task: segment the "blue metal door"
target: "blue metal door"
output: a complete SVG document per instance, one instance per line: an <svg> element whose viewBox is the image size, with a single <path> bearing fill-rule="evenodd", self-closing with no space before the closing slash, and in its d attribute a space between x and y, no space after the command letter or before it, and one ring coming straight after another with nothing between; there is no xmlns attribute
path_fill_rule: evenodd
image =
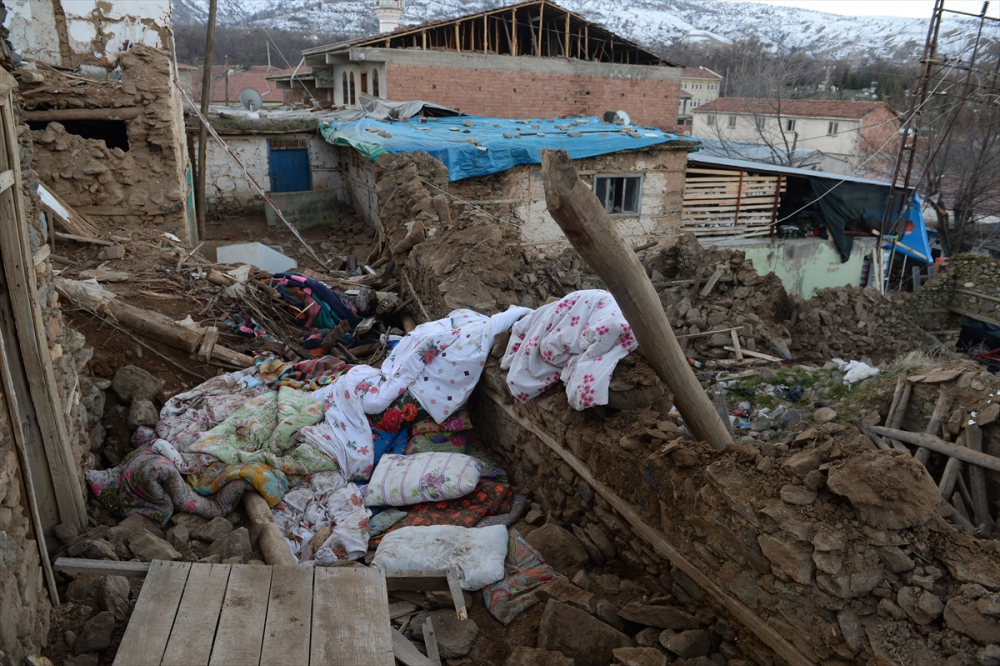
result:
<svg viewBox="0 0 1000 666"><path fill-rule="evenodd" d="M283 148L276 148L275 143L282 145L274 140L269 140L269 167L271 192L289 192L306 191L311 189L308 149L304 148L287 149Z"/></svg>

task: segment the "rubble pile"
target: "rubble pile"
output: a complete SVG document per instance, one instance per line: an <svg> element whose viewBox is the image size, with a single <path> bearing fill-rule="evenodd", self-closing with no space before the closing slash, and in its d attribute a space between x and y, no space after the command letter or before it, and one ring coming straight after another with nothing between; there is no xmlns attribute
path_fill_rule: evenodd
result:
<svg viewBox="0 0 1000 666"><path fill-rule="evenodd" d="M182 169L183 137L176 129L181 126L179 95L166 83L172 79L170 53L141 44L134 44L130 50L116 55L122 80L99 82L46 69L42 80L21 90L24 111L119 109L128 114L119 133L128 137L124 146L107 147L112 138L86 138L66 129L65 122L32 121L31 141L35 144L33 165L39 181L79 212L93 216L95 222L121 226L155 226L182 236L186 236L185 183ZM111 126L117 116L112 112L101 126Z"/></svg>

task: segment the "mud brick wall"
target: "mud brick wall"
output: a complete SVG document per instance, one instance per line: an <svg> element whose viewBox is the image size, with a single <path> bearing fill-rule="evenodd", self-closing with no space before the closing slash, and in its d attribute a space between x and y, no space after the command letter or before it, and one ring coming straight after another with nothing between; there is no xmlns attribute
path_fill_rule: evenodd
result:
<svg viewBox="0 0 1000 666"><path fill-rule="evenodd" d="M654 80L628 76L593 76L548 72L535 72L481 68L469 69L456 67L395 63L386 63L387 99L424 100L456 109L468 114L506 118L544 118L586 115L602 116L604 112L626 109L636 123L659 127L671 132L676 126L681 81Z"/></svg>
<svg viewBox="0 0 1000 666"><path fill-rule="evenodd" d="M898 491L911 482L913 459L897 452L870 452L854 428L832 424L794 435L791 441L717 452L687 439L664 440L644 434L650 429L672 430L657 409L573 411L560 387L514 410L584 462L594 477L608 486L688 560L768 624L812 662L826 664L929 664L988 663L991 642L1000 641L1000 555L991 541L979 541L950 527L935 512L937 494L929 475L921 484L927 496L897 495L886 485L887 512L864 506L857 496L873 478L902 478ZM706 606L736 628L744 658L761 665L776 663L771 652L645 542L546 444L510 418L480 391L470 405L476 429L511 471L516 484L536 490L532 501L583 541L597 529L614 543L615 553L603 566L629 570L635 578L651 576L696 614ZM493 359L487 367L484 383L502 396L504 379ZM590 552L597 543L583 544Z"/></svg>
<svg viewBox="0 0 1000 666"><path fill-rule="evenodd" d="M186 175L187 161L180 101L172 79L173 64L168 52L139 44L119 57L122 73L122 81L77 82L60 93L24 91L22 104L26 110L140 107L142 112L134 119L126 121L129 149L109 148L103 139L88 139L68 131L62 123L54 122L32 132L35 149L35 166L39 180L79 212L88 215L108 230L139 226L156 227L185 239L189 236Z"/></svg>

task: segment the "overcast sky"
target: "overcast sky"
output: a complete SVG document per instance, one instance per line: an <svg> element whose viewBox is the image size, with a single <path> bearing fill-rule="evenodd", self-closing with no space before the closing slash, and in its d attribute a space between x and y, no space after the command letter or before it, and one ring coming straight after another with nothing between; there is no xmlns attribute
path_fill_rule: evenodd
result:
<svg viewBox="0 0 1000 666"><path fill-rule="evenodd" d="M859 16L874 15L929 19L934 5L933 0L728 0L739 2L750 1L767 4L796 7L837 14ZM946 0L945 8L978 14L982 7L981 0ZM987 15L997 17L1000 2L992 2Z"/></svg>

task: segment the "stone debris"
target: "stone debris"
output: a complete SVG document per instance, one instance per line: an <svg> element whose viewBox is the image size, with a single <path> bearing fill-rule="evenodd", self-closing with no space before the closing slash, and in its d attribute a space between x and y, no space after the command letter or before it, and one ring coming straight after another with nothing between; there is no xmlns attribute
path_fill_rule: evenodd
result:
<svg viewBox="0 0 1000 666"><path fill-rule="evenodd" d="M573 658L577 666L605 666L613 661L613 650L620 647L634 647L634 642L628 636L616 630L580 609L550 599L546 604L539 628L537 648L556 651Z"/></svg>

